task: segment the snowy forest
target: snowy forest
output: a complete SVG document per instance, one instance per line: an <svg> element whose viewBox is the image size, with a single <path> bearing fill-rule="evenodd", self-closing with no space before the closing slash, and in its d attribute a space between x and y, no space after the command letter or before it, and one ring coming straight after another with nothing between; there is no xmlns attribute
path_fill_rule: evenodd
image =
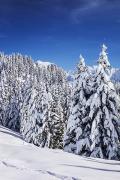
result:
<svg viewBox="0 0 120 180"><path fill-rule="evenodd" d="M94 157L108 159L120 160L120 84L112 74L112 68L107 55L107 48L104 44L96 62L96 66L92 70L86 64L84 59L81 54L76 68L72 80L69 80L67 72L53 63L44 63L39 61L35 61L30 57L19 54L5 55L4 53L0 53L0 123L1 125L20 133L25 141L33 144L39 147L45 147L55 149L62 149L65 151L79 155L90 157Z"/></svg>

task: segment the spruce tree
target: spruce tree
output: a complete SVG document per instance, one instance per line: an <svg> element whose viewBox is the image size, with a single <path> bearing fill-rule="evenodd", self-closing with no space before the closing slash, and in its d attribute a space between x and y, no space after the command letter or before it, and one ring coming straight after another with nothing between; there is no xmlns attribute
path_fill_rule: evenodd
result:
<svg viewBox="0 0 120 180"><path fill-rule="evenodd" d="M56 149L54 148L62 149L63 147L63 141L64 129L65 123L63 117L63 111L60 103L58 100L57 102L52 100L50 103L50 106L49 111L50 115L48 120L49 124L49 130L51 135L50 137L50 141L49 148L51 148Z"/></svg>
<svg viewBox="0 0 120 180"><path fill-rule="evenodd" d="M64 143L64 150L66 151L75 153L80 154L86 154L88 150L89 146L89 141L87 137L89 133L89 131L88 133L89 127L87 127L86 123L88 120L88 118L86 112L86 102L89 96L88 90L89 88L89 74L87 66L86 67L84 59L81 55L80 57L80 61L77 67L77 71L75 75L75 80L73 88L72 96L72 100L70 110L70 115L68 120L67 129L65 134ZM86 132L86 136L85 134Z"/></svg>
<svg viewBox="0 0 120 180"><path fill-rule="evenodd" d="M98 64L95 81L95 87L96 91L91 97L89 101L90 105L91 103L90 110L90 117L92 122L91 133L91 156L94 157L109 159L119 159L119 155L118 151L119 151L120 136L120 132L119 127L120 121L118 115L118 106L117 101L118 103L117 95L114 86L111 81L110 78L110 65L106 51L107 49L108 48L104 45L103 44L102 49L102 50L99 57Z"/></svg>

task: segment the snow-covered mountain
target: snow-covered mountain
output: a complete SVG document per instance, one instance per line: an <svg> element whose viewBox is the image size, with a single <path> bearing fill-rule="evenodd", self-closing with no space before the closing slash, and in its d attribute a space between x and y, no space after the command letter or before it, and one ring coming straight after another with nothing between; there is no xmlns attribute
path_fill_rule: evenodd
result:
<svg viewBox="0 0 120 180"><path fill-rule="evenodd" d="M37 60L36 63L40 66L46 67L52 65L53 63L46 61Z"/></svg>
<svg viewBox="0 0 120 180"><path fill-rule="evenodd" d="M19 134L7 129L7 128L0 126L0 179L3 180L57 180L61 179L62 180L102 180L120 180L120 167L119 162L115 161L105 160L90 158L82 157L64 152L61 150L53 150L45 148L39 148L33 145L27 143L23 141L21 136Z"/></svg>

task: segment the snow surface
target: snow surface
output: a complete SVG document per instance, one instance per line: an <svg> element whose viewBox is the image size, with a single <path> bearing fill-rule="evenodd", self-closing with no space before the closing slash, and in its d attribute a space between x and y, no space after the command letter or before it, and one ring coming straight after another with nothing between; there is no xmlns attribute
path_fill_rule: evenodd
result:
<svg viewBox="0 0 120 180"><path fill-rule="evenodd" d="M120 180L120 162L116 161L98 159L82 157L72 154L64 152L61 150L52 150L44 148L44 149L35 146L27 143L23 141L20 135L11 131L4 127L0 126L0 180L60 180L58 179L65 180L116 180Z"/></svg>

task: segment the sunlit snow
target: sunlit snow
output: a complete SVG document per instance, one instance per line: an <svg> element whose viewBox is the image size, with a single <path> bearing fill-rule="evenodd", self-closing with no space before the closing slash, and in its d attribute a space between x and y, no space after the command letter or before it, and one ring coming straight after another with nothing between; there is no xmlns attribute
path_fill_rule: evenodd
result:
<svg viewBox="0 0 120 180"><path fill-rule="evenodd" d="M45 148L42 149L35 146L27 143L23 141L20 135L9 130L3 127L0 127L0 180L60 180L58 179L65 180L120 180L120 164L118 161L114 161L98 159L82 157L72 154L64 152L61 150L52 150Z"/></svg>

